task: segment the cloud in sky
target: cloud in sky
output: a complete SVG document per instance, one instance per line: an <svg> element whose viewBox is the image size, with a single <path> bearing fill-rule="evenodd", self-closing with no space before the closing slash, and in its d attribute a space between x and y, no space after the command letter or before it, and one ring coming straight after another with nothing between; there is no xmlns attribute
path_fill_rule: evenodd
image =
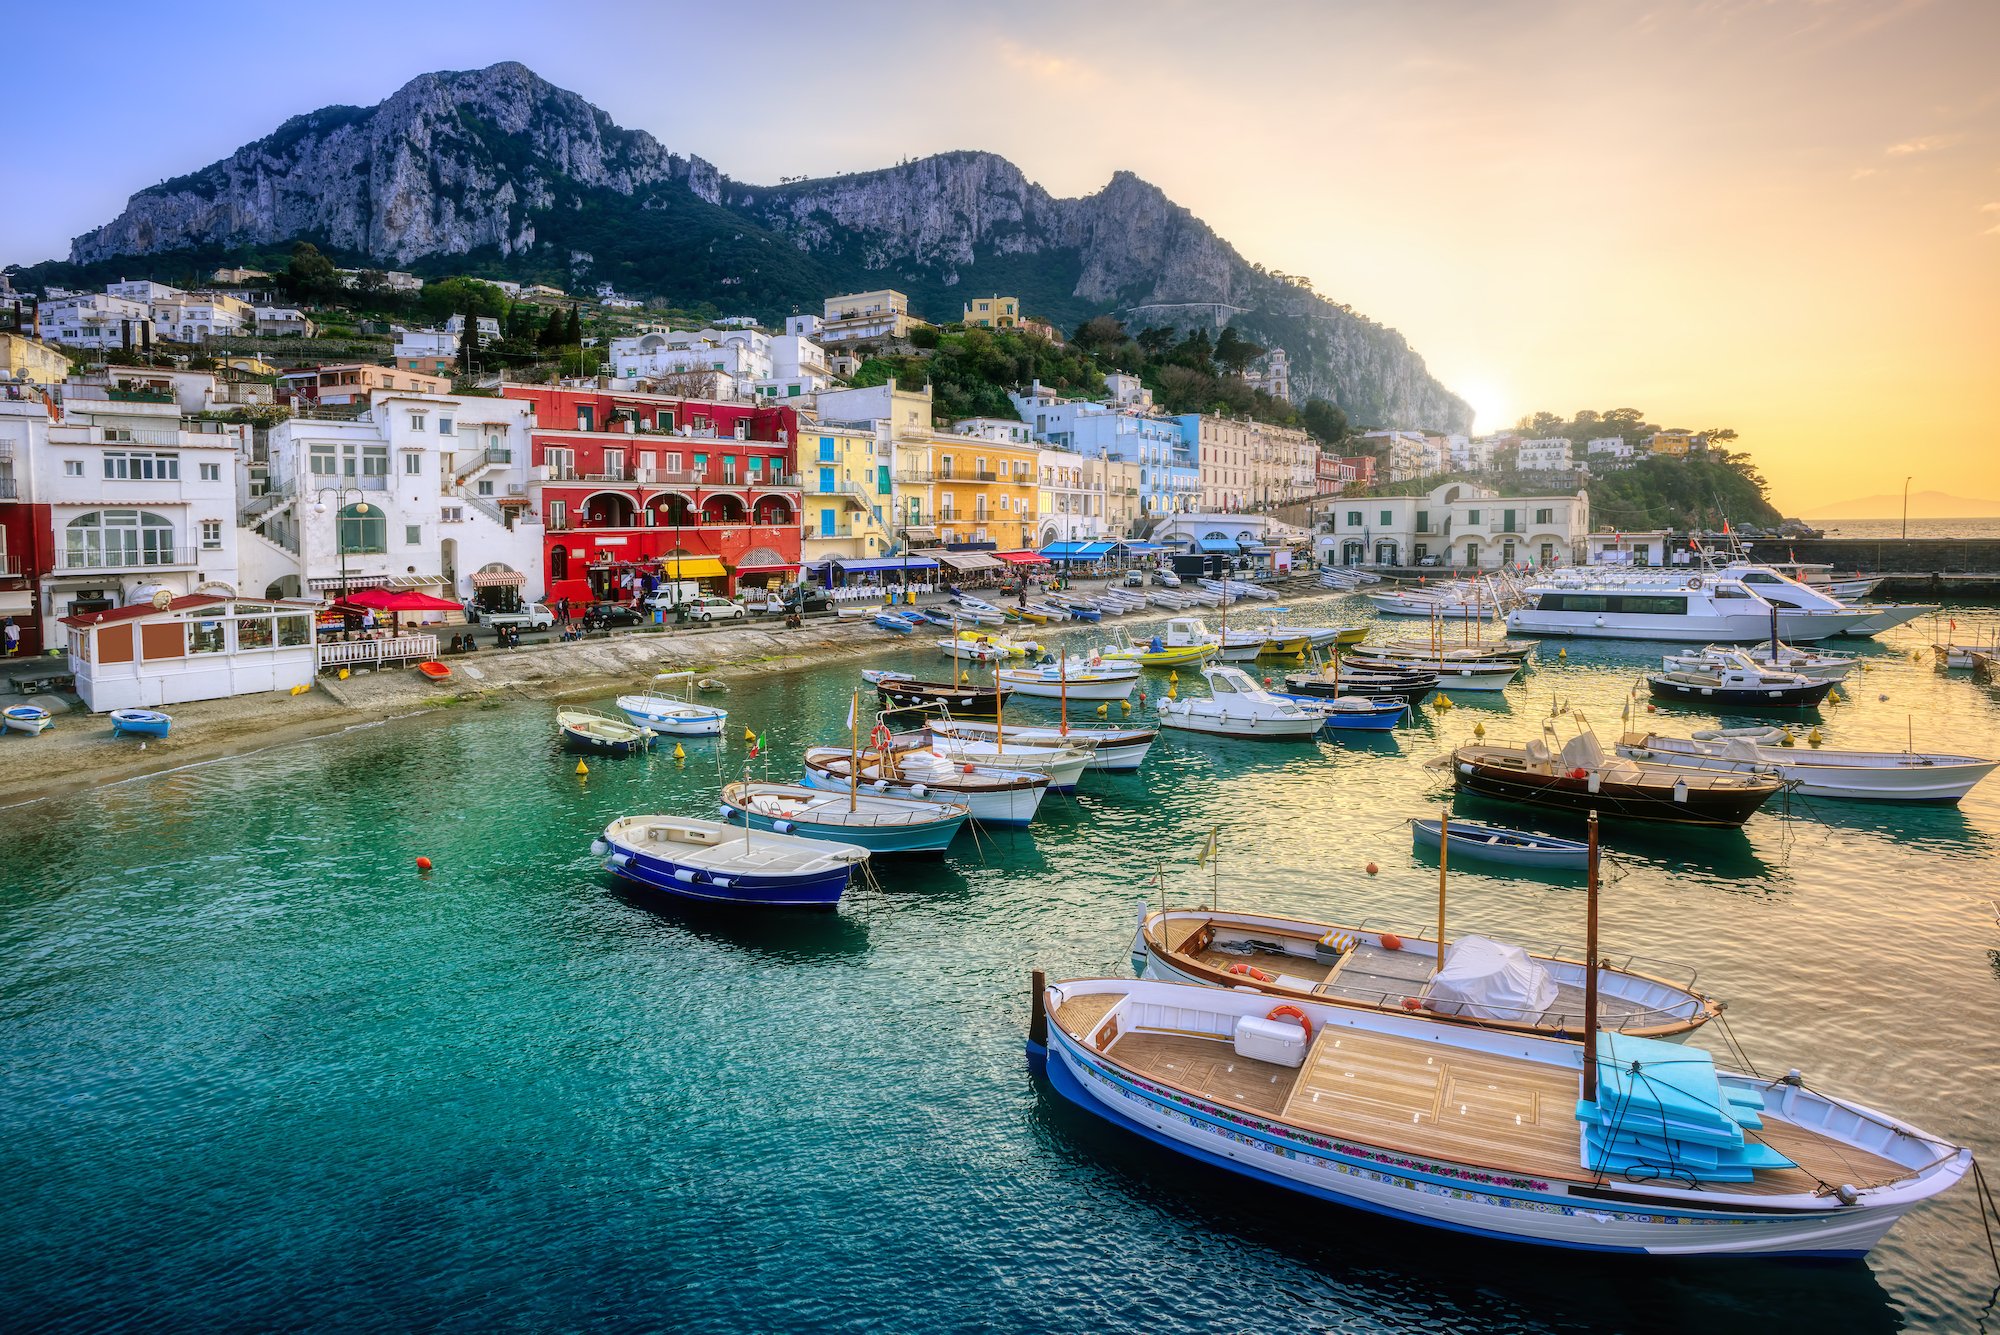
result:
<svg viewBox="0 0 2000 1335"><path fill-rule="evenodd" d="M1890 145L1884 152L1890 156L1911 156L1939 151L1957 142L1957 135L1931 135L1906 140Z"/></svg>

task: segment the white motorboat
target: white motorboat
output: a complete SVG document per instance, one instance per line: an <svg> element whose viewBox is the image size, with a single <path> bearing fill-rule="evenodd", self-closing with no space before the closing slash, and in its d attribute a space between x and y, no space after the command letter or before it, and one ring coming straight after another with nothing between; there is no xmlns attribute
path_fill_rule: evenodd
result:
<svg viewBox="0 0 2000 1335"><path fill-rule="evenodd" d="M1308 740L1318 733L1324 721L1319 715L1303 709L1297 703L1263 690L1244 670L1227 664L1202 668L1211 692L1209 696L1184 699L1161 698L1156 704L1162 726L1238 739L1269 740Z"/></svg>
<svg viewBox="0 0 2000 1335"><path fill-rule="evenodd" d="M1030 823L1051 785L1047 775L959 763L926 747L893 752L886 763L880 754L863 754L856 779L860 791L955 802L969 806L973 819L983 824L1018 826ZM847 747L814 747L805 751L803 783L815 788L845 792L850 789L851 755Z"/></svg>
<svg viewBox="0 0 2000 1335"><path fill-rule="evenodd" d="M984 738L968 734L947 733L928 733L930 750L953 762L1009 772L1046 775L1054 792L1071 792L1090 762L1091 756L1087 750L1052 744L1027 745L999 738Z"/></svg>
<svg viewBox="0 0 2000 1335"><path fill-rule="evenodd" d="M1730 655L1741 654L1761 667L1821 680L1841 681L1860 665L1855 655L1828 654L1781 644L1775 650L1768 644L1740 648L1711 645L1696 653L1665 655L1662 666L1671 671L1706 671L1730 660Z"/></svg>
<svg viewBox="0 0 2000 1335"><path fill-rule="evenodd" d="M1626 733L1616 751L1629 759L1695 769L1766 775L1785 780L1803 797L1954 804L1999 766L2000 762L1940 753L1833 750L1783 745L1788 733L1779 728L1734 730L1722 735L1698 732L1688 739L1649 733Z"/></svg>
<svg viewBox="0 0 2000 1335"><path fill-rule="evenodd" d="M619 696L615 704L634 726L662 734L682 736L713 736L722 733L728 717L727 711L686 698L678 698L655 691ZM654 681L693 680L691 671L656 674Z"/></svg>
<svg viewBox="0 0 2000 1335"><path fill-rule="evenodd" d="M1773 611L1777 613L1776 635L1782 640L1809 644L1850 630L1876 615L1869 609L1852 609L1797 585L1797 606L1777 606L1741 579L1704 570L1585 567L1561 572L1527 586L1524 603L1507 614L1508 631L1525 635L1742 644L1771 638ZM1763 587L1777 594L1781 578L1773 574Z"/></svg>
<svg viewBox="0 0 2000 1335"><path fill-rule="evenodd" d="M1909 604L1850 604L1834 594L1831 588L1818 588L1782 573L1784 568L1738 560L1721 567L1719 576L1738 579L1756 594L1781 609L1783 624L1780 631L1785 639L1807 639L1790 630L1793 616L1814 613L1851 615L1853 619L1837 633L1865 638L1939 610L1935 605Z"/></svg>
<svg viewBox="0 0 2000 1335"><path fill-rule="evenodd" d="M1090 753L1086 768L1123 773L1138 769L1158 736L1157 728L1074 724L1066 726L1004 724L1004 728L991 722L945 719L928 724L930 735L985 739L1003 736L1008 745L1062 746Z"/></svg>
<svg viewBox="0 0 2000 1335"><path fill-rule="evenodd" d="M1128 699L1140 680L1140 668L1135 664L1123 661L1097 661L1072 658L1065 664L1048 664L997 669L998 681L1019 695L1038 698L1086 701L1107 701Z"/></svg>

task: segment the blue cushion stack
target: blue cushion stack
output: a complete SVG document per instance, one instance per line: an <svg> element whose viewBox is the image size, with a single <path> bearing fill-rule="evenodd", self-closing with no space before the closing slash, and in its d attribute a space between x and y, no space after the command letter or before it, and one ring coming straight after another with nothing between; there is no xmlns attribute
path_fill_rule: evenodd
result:
<svg viewBox="0 0 2000 1335"><path fill-rule="evenodd" d="M1583 1127L1583 1165L1589 1171L1625 1174L1635 1178L1668 1177L1728 1183L1750 1183L1756 1170L1793 1167L1792 1162L1764 1143L1748 1139L1743 1132L1761 1127L1762 1099L1755 1091L1722 1087L1710 1055L1698 1049L1619 1034L1600 1033L1597 1038L1598 1096L1594 1102L1578 1101L1576 1116Z"/></svg>

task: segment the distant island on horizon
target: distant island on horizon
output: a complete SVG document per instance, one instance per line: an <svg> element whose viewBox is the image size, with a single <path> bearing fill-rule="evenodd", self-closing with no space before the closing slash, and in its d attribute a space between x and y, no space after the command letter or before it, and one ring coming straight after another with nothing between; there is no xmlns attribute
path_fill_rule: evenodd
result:
<svg viewBox="0 0 2000 1335"><path fill-rule="evenodd" d="M1931 490L1910 493L1907 513L1910 520L1967 519L2000 518L2000 500L1969 498ZM1806 508L1799 512L1800 518L1812 521L1881 519L1900 519L1904 513L1903 496L1897 493L1871 496Z"/></svg>

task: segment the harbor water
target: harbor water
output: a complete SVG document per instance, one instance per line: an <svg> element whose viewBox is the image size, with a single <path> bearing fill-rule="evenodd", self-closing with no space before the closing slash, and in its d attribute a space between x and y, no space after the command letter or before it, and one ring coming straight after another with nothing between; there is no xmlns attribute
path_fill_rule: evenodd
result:
<svg viewBox="0 0 2000 1335"><path fill-rule="evenodd" d="M834 914L795 916L680 912L614 889L588 849L609 819L643 811L712 814L721 779L795 776L802 747L844 739L853 663L738 682L727 735L573 772L545 703L472 704L0 812L0 1310L8 1330L173 1330L193 1328L1156 1331L1954 1330L1990 1312L1996 1285L1969 1183L1907 1217L1866 1264L1698 1263L1533 1252L1322 1207L1173 1159L1038 1090L1023 1061L1029 974L1128 976L1135 910L1164 896L1429 933L1438 870L1413 852L1407 821L1452 801L1431 759L1481 726L1488 741L1533 737L1552 705L1585 712L1609 744L1650 646L1551 641L1503 697L1460 695L1393 734L1263 745L1167 734L1138 775L1090 775L1025 830L965 834L942 861L878 864ZM1760 1072L1800 1068L1811 1081L1997 1155L2000 780L1952 809L1791 800L1732 833L1608 827L1603 940L1728 1001L1728 1029ZM1987 687L1913 660L1928 624L1833 646L1867 656L1838 703L1812 715L1830 745L2000 754L2000 702ZM1496 874L1453 867L1447 930L1577 950L1585 916L1579 879ZM1566 820L1459 797L1455 813L1568 834ZM923 637L886 647L879 663L942 676L947 664ZM1640 699L1634 725L1681 733L1719 720ZM1349 598L1300 607L1298 621L1369 619ZM1077 647L1109 638L1105 626L1047 637ZM1197 869L1200 843L1217 826L1220 860ZM1728 1057L1720 1025L1695 1040Z"/></svg>

